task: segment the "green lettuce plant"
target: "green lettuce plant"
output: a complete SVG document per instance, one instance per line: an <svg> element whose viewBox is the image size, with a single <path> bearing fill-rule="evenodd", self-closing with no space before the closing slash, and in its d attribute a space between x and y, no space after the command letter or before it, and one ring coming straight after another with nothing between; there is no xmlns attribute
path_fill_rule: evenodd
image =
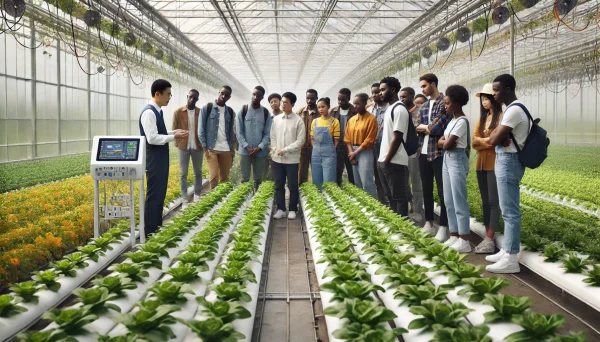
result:
<svg viewBox="0 0 600 342"><path fill-rule="evenodd" d="M166 245L155 241L149 241L145 243L138 245L136 248L142 251L150 253L156 254L160 257L169 257L169 255L167 251Z"/></svg>
<svg viewBox="0 0 600 342"><path fill-rule="evenodd" d="M97 246L92 244L89 244L84 246L78 247L78 250L82 253L86 255L89 259L95 261L93 262L98 262L100 256L106 255L105 254L105 253L102 249Z"/></svg>
<svg viewBox="0 0 600 342"><path fill-rule="evenodd" d="M109 245L112 244L115 240L115 239L112 235L108 235L104 236L104 235L94 239L89 243L96 246L102 250L103 251L112 250L113 248Z"/></svg>
<svg viewBox="0 0 600 342"><path fill-rule="evenodd" d="M440 301L446 299L449 290L454 287L450 285L446 285L436 286L429 284L423 285L402 285L398 287L394 295L394 298L403 300L402 301L401 305L413 306L414 305L420 305L425 300L431 299Z"/></svg>
<svg viewBox="0 0 600 342"><path fill-rule="evenodd" d="M247 289L242 285L238 283L224 283L210 285L210 289L216 293L218 299L226 301L241 301L250 302L252 297L247 293Z"/></svg>
<svg viewBox="0 0 600 342"><path fill-rule="evenodd" d="M43 319L51 320L58 325L60 329L70 336L83 335L87 335L89 332L83 327L99 318L84 307L74 309L52 309L42 315Z"/></svg>
<svg viewBox="0 0 600 342"><path fill-rule="evenodd" d="M144 268L147 269L151 267L162 269L162 262L157 254L140 251L136 252L132 252L124 253L123 255L131 259L132 263L140 265Z"/></svg>
<svg viewBox="0 0 600 342"><path fill-rule="evenodd" d="M583 281L593 286L600 286L600 265L595 265L593 268L586 273L587 279L586 277Z"/></svg>
<svg viewBox="0 0 600 342"><path fill-rule="evenodd" d="M76 272L77 266L76 264L68 260L59 260L61 261L54 262L50 264L50 267L52 267L59 273L68 277L74 277L76 276Z"/></svg>
<svg viewBox="0 0 600 342"><path fill-rule="evenodd" d="M32 331L21 333L17 335L17 340L21 341L34 342L79 342L76 338L68 335L60 328L51 329L42 331Z"/></svg>
<svg viewBox="0 0 600 342"><path fill-rule="evenodd" d="M39 298L36 294L41 290L45 289L46 287L45 285L41 285L33 281L26 282L22 282L14 285L10 287L10 290L14 292L17 296L27 303L29 302L38 303Z"/></svg>
<svg viewBox="0 0 600 342"><path fill-rule="evenodd" d="M50 269L45 271L35 272L31 278L38 283L46 286L46 288L54 292L56 292L60 289L61 285L58 281L60 274L54 270Z"/></svg>
<svg viewBox="0 0 600 342"><path fill-rule="evenodd" d="M129 290L136 289L137 285L129 278L117 276L113 276L103 277L99 276L92 280L92 284L97 285L95 286L106 288L109 293L115 294L119 297L123 297L125 295L124 291Z"/></svg>
<svg viewBox="0 0 600 342"><path fill-rule="evenodd" d="M109 269L119 273L123 277L129 278L133 281L143 283L145 282L144 278L148 277L149 273L143 268L143 265L130 263L120 263L122 264L117 264L110 267Z"/></svg>
<svg viewBox="0 0 600 342"><path fill-rule="evenodd" d="M209 319L202 321L191 320L182 322L185 324L204 342L235 342L246 338L246 336L236 331L231 323L226 324L221 320L217 318L209 318Z"/></svg>
<svg viewBox="0 0 600 342"><path fill-rule="evenodd" d="M544 248L543 255L545 257L545 261L548 262L556 262L562 259L567 252L565 248L561 244L555 243L551 243Z"/></svg>
<svg viewBox="0 0 600 342"><path fill-rule="evenodd" d="M444 327L458 327L460 320L473 310L468 308L463 303L445 303L431 299L422 301L420 306L413 306L410 308L410 312L418 316L423 316L423 317L415 319L409 323L408 329L418 329L425 328L428 330L432 329L434 325L438 324Z"/></svg>
<svg viewBox="0 0 600 342"><path fill-rule="evenodd" d="M343 282L357 280L370 280L370 275L365 271L366 265L359 263L350 263L342 261L338 261L338 262L334 264L330 264L325 270L323 274L323 279L331 277L333 282Z"/></svg>
<svg viewBox="0 0 600 342"><path fill-rule="evenodd" d="M190 265L198 268L198 270L203 272L208 270L208 267L206 255L204 252L193 253L188 251L187 253L183 253L177 256L175 260L181 261L185 265Z"/></svg>
<svg viewBox="0 0 600 342"><path fill-rule="evenodd" d="M25 307L18 305L23 300L20 298L16 298L11 295L0 295L0 317L6 318L24 312L28 310Z"/></svg>
<svg viewBox="0 0 600 342"><path fill-rule="evenodd" d="M381 327L374 327L370 325L357 323L350 323L352 324L347 324L333 332L333 336L338 339L353 342L393 342L397 341L399 336L407 332L407 330L402 328L395 328L391 330L386 330Z"/></svg>
<svg viewBox="0 0 600 342"><path fill-rule="evenodd" d="M460 323L457 328L438 326L434 326L434 338L429 342L491 342L493 341L491 337L487 336L490 330L488 326L484 325L474 326L467 323Z"/></svg>
<svg viewBox="0 0 600 342"><path fill-rule="evenodd" d="M77 301L82 303L82 305L88 309L92 313L97 315L105 313L109 309L119 312L121 312L120 307L112 303L108 303L108 301L118 298L117 294L109 293L108 289L101 287L95 287L87 289L79 288L72 292L77 297Z"/></svg>
<svg viewBox="0 0 600 342"><path fill-rule="evenodd" d="M188 283L199 279L198 273L198 269L195 267L191 267L184 264L180 264L176 267L168 268L165 273L172 276L173 281L178 282Z"/></svg>
<svg viewBox="0 0 600 342"><path fill-rule="evenodd" d="M511 284L503 278L497 277L493 277L489 278L468 278L462 279L462 283L466 286L457 293L460 295L464 295L471 294L468 302L480 302L484 299L486 294L497 294L501 288L502 288L507 286Z"/></svg>
<svg viewBox="0 0 600 342"><path fill-rule="evenodd" d="M84 268L89 266L89 264L85 261L89 259L84 253L78 252L74 252L64 257L64 259L74 263L76 268Z"/></svg>
<svg viewBox="0 0 600 342"><path fill-rule="evenodd" d="M166 281L162 281L154 284L149 290L150 294L151 293L162 302L166 304L184 304L187 300L184 294L194 294L194 293L190 286L187 284L176 282Z"/></svg>
<svg viewBox="0 0 600 342"><path fill-rule="evenodd" d="M574 252L569 252L567 256L562 259L562 267L565 269L567 273L582 273L587 270L587 265L593 265L593 262L588 258L581 258Z"/></svg>
<svg viewBox="0 0 600 342"><path fill-rule="evenodd" d="M122 323L130 332L147 338L154 341L165 341L171 338L176 338L170 326L178 321L169 314L180 310L180 306L163 304L158 300L146 300L138 304L140 310L136 312L132 312L122 315L117 319L118 323Z"/></svg>
<svg viewBox="0 0 600 342"><path fill-rule="evenodd" d="M523 314L512 317L512 322L521 326L524 330L513 333L506 337L506 341L511 342L542 341L555 336L557 330L564 322L565 318L561 315L545 315L533 312L527 312Z"/></svg>
<svg viewBox="0 0 600 342"><path fill-rule="evenodd" d="M586 334L583 332L572 332L568 335L559 335L552 337L548 338L545 342L584 342L588 341Z"/></svg>
<svg viewBox="0 0 600 342"><path fill-rule="evenodd" d="M350 299L369 300L375 300L373 293L377 291L385 292L385 289L368 281L360 280L362 281L349 281L341 283L337 282L329 282L321 285L320 287L321 291L330 292L335 293L331 301L343 302L346 298Z"/></svg>
<svg viewBox="0 0 600 342"><path fill-rule="evenodd" d="M397 317L396 314L382 306L378 301L370 301L353 298L344 300L344 302L327 307L324 311L325 315L333 316L339 318L346 318L350 320L350 322L370 325L374 327L381 323L384 323Z"/></svg>
<svg viewBox="0 0 600 342"><path fill-rule="evenodd" d="M210 317L219 318L225 323L230 323L238 319L244 319L249 318L253 315L250 312L237 302L230 302L217 300L217 301L213 303L206 300L205 297L200 296L195 298L204 309L201 311L206 314Z"/></svg>
<svg viewBox="0 0 600 342"><path fill-rule="evenodd" d="M449 283L455 285L462 284L462 279L471 278L477 278L481 276L485 269L483 265L478 265L478 266L471 264L462 262L446 261L440 268L445 274L449 276Z"/></svg>
<svg viewBox="0 0 600 342"><path fill-rule="evenodd" d="M509 322L513 316L522 314L531 306L532 302L531 297L522 297L499 294L485 294L484 304L488 304L494 307L495 311L486 312L484 315L486 323L503 322Z"/></svg>

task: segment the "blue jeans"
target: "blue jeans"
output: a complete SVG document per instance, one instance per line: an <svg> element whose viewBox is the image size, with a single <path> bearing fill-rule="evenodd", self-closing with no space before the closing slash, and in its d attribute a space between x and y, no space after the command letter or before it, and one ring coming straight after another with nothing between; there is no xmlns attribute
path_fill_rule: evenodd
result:
<svg viewBox="0 0 600 342"><path fill-rule="evenodd" d="M248 182L250 179L251 168L252 170L255 187L256 189L260 185L264 177L266 170L267 159L266 155L262 157L256 156L252 158L248 155L240 154L240 162L242 178L242 182Z"/></svg>
<svg viewBox="0 0 600 342"><path fill-rule="evenodd" d="M358 187L363 189L369 194L375 198L377 198L376 187L374 181L373 154L373 150L371 149L361 151L361 152L356 155L357 164L352 166L353 173L354 179L354 184ZM354 150L358 149L360 146L353 146Z"/></svg>
<svg viewBox="0 0 600 342"><path fill-rule="evenodd" d="M470 233L470 212L467 197L467 175L469 171L469 161L464 148L457 148L453 150L445 151L444 155L442 171L444 197L448 220L449 229L451 233L457 233L462 236Z"/></svg>
<svg viewBox="0 0 600 342"><path fill-rule="evenodd" d="M517 153L508 153L497 151L495 169L500 207L504 221L504 244L503 249L510 254L516 254L520 252L521 217L520 202L520 183L524 174L525 168L519 160Z"/></svg>
<svg viewBox="0 0 600 342"><path fill-rule="evenodd" d="M204 149L195 150L189 149L184 150L179 150L180 181L180 188L182 197L187 198L188 196L188 188L187 181L190 157L192 159L192 163L194 172L194 194L199 196L201 192L202 186L202 167L204 155Z"/></svg>
<svg viewBox="0 0 600 342"><path fill-rule="evenodd" d="M317 188L321 191L323 183L336 181L336 158L335 153L330 156L315 155L314 150L311 161L312 181Z"/></svg>

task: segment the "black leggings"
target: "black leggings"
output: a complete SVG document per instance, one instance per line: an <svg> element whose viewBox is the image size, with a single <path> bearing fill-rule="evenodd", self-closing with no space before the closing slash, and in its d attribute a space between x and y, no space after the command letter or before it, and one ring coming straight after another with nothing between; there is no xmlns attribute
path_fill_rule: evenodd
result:
<svg viewBox="0 0 600 342"><path fill-rule="evenodd" d="M434 186L434 179L437 186L437 190L440 201L441 212L440 213L440 226L447 226L448 225L446 208L444 203L442 174L443 160L443 155L429 162L426 155L421 154L419 158L419 166L423 191L425 214L425 219L428 221L434 221L434 198L433 194Z"/></svg>

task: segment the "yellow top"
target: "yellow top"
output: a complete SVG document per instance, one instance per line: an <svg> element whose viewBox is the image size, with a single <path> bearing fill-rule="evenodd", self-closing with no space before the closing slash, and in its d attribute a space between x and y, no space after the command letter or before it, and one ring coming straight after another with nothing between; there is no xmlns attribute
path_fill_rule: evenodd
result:
<svg viewBox="0 0 600 342"><path fill-rule="evenodd" d="M331 124L330 128L330 132L333 138L335 139L339 139L340 135L340 125L338 120L331 117L326 118L328 119L324 119L321 117L319 117L316 122L317 127L325 127L330 125ZM311 125L310 130L310 136L314 136L314 125ZM333 123L330 122L333 120Z"/></svg>

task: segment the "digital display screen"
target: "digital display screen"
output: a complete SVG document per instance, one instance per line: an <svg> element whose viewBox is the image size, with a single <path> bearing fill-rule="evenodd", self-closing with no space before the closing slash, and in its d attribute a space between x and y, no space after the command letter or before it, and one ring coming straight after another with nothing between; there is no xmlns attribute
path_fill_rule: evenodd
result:
<svg viewBox="0 0 600 342"><path fill-rule="evenodd" d="M105 138L99 140L99 148L96 160L99 161L135 161L138 159L140 139L113 139Z"/></svg>

